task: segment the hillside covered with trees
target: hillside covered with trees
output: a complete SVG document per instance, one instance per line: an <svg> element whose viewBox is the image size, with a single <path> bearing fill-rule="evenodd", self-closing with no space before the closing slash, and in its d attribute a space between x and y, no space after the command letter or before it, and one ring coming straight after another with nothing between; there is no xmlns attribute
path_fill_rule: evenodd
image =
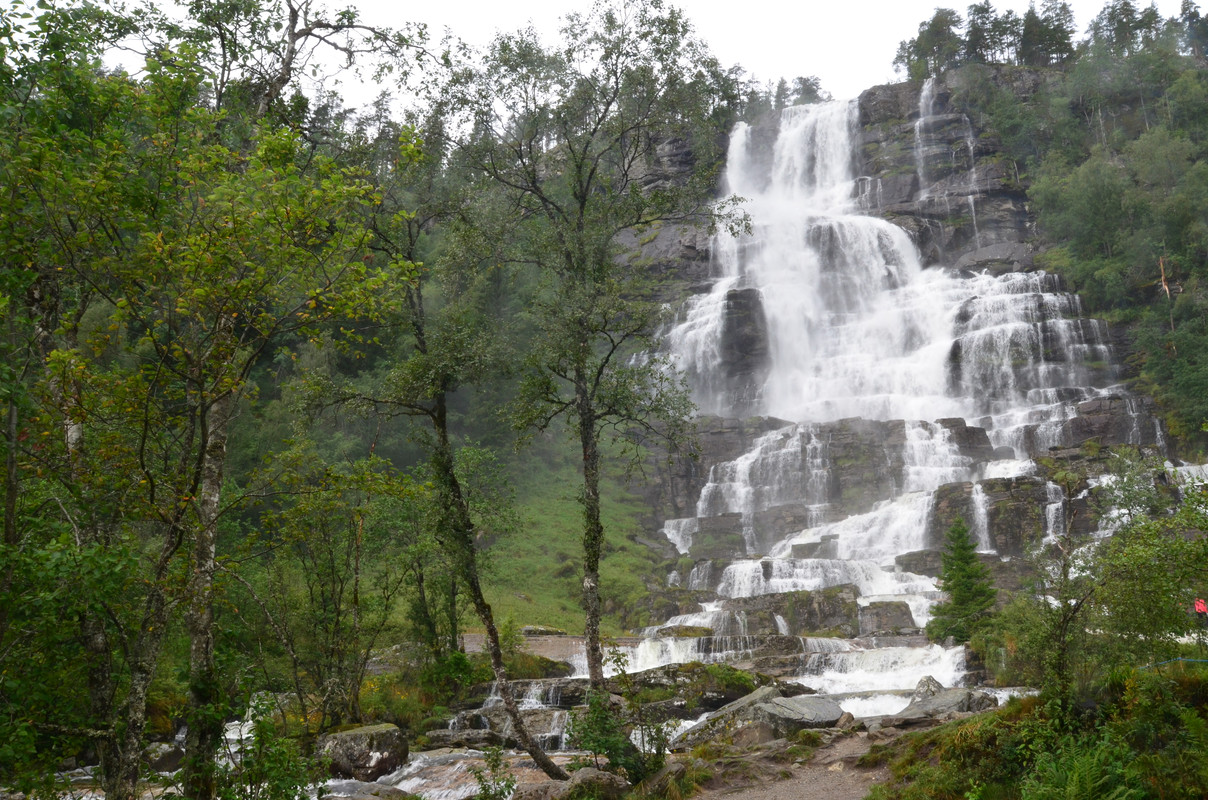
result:
<svg viewBox="0 0 1208 800"><path fill-rule="evenodd" d="M651 558L618 534L606 543L603 524L634 513L617 505L616 480L637 432L681 441L689 407L682 386L648 351L659 312L644 273L613 260L617 233L679 219L725 219L713 203L719 136L740 103L740 86L691 35L682 13L653 4L602 6L583 17L563 50L547 49L531 32L502 36L474 62L431 50L418 31L369 28L354 16L296 2L189 4L185 18L86 4L17 6L0 28L3 111L4 510L0 754L5 780L48 779L61 758L81 752L98 761L107 797L134 797L145 742L187 720L184 792L212 798L228 777L217 764L224 722L262 688L294 693L293 730L312 733L364 718L369 653L405 641L416 714L450 689L506 671L517 635L492 608L491 542L506 541L525 601L549 608L524 622L586 620L599 676L601 616L638 591ZM423 107L399 118L386 101L356 117L334 98L299 94L296 74L324 55L349 60L370 75L425 84ZM117 46L142 49L147 66L135 76L102 68L101 56ZM471 621L488 635L488 663L467 661L458 636ZM655 147L670 139L693 158L691 167L663 173ZM513 488L527 494L522 521Z"/></svg>

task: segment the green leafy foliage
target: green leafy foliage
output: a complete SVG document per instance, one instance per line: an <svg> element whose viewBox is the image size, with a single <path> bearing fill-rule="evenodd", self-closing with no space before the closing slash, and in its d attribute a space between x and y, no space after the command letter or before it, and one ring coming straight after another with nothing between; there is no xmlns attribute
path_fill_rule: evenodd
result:
<svg viewBox="0 0 1208 800"><path fill-rule="evenodd" d="M599 769L611 764L615 769L621 768L634 747L628 737L625 723L621 715L611 704L610 695L605 692L593 691L588 694L585 709L573 711L568 727L567 741L573 748L585 750L591 755L593 767Z"/></svg>
<svg viewBox="0 0 1208 800"><path fill-rule="evenodd" d="M250 735L243 740L238 754L229 754L228 764L219 767L217 778L217 797L221 800L305 800L312 785L326 778L327 766L323 760L304 756L297 740L285 738L279 733L266 708L254 708L251 713L256 717L251 727Z"/></svg>
<svg viewBox="0 0 1208 800"><path fill-rule="evenodd" d="M1128 671L1094 688L1097 704L1075 718L1053 713L1053 706L1033 698L1013 699L1002 709L917 734L911 734L886 747L875 746L862 764L889 763L893 778L889 784L876 787L870 797L880 800L891 797L908 799L965 797L998 798L1117 798L1200 797L1208 786L1203 738L1208 717L1203 670L1175 665L1165 670Z"/></svg>
<svg viewBox="0 0 1208 800"><path fill-rule="evenodd" d="M648 270L636 259L620 259L618 235L656 225L688 221L723 222L726 214L713 198L718 163L712 113L717 97L711 84L722 72L681 11L658 2L598 3L589 13L569 15L560 48L548 48L532 30L497 37L480 65L469 65L447 89L465 132L459 146L510 214L507 244L513 258L536 267L528 316L534 332L511 416L516 428L532 434L560 422L582 453L582 598L589 674L597 688L602 680L600 565L605 539L601 508L602 440L610 437L634 465L640 462L634 444L656 438L683 443L691 406L682 378L658 352L655 336L662 314ZM651 170L659 169L658 142L673 139L692 147L694 167L683 179L643 188ZM538 146L543 141L558 141L559 147ZM503 118L494 109L508 108Z"/></svg>
<svg viewBox="0 0 1208 800"><path fill-rule="evenodd" d="M509 800L517 784L517 778L508 770L503 758L503 750L498 747L488 747L484 753L485 769L473 767L471 771L478 787L477 800Z"/></svg>
<svg viewBox="0 0 1208 800"><path fill-rule="evenodd" d="M654 699L639 690L632 677L624 671L628 658L614 649L609 654L609 662L616 670L613 680L618 684L623 698L623 706L616 703L613 696L604 691L592 690L588 692L586 708L572 713L568 729L568 742L574 747L586 750L592 755L594 767L618 772L635 785L664 767L669 740L666 723L652 719L646 705Z"/></svg>

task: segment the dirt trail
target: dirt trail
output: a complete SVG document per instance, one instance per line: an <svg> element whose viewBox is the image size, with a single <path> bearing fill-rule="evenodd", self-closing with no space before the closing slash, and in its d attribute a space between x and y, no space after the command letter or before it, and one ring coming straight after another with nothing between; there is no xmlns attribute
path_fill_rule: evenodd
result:
<svg viewBox="0 0 1208 800"><path fill-rule="evenodd" d="M865 733L837 738L815 751L814 757L806 764L783 765L775 771L761 770L762 774L749 776L748 780L736 780L723 775L706 785L703 791L693 797L703 800L863 800L873 785L886 781L890 775L886 766L867 769L857 767L854 762L869 750L870 743Z"/></svg>

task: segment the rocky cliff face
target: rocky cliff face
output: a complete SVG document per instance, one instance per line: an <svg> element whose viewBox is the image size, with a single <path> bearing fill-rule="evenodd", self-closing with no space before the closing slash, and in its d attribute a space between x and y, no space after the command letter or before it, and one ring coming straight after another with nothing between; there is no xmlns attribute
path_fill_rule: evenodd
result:
<svg viewBox="0 0 1208 800"><path fill-rule="evenodd" d="M653 515L686 532L675 586L655 590L647 610L649 620L688 613L701 601L724 600L720 610L743 614L743 631L755 635L777 632L766 613L771 609L785 618L804 620L792 626L792 635L867 629L867 607L857 616L854 603L843 622L815 610L807 613L775 607L787 600L726 598L716 594L727 567L737 560L769 552L775 543L800 530L870 512L879 502L898 493L908 478L910 445L907 421L850 419L799 427L775 418L755 417L742 420L706 416L699 420L697 458L685 459L646 488L649 501L660 510ZM938 577L945 532L960 517L998 556L985 556L1001 588L1019 589L1024 568L1021 560L1057 527L1071 522L1079 533L1090 533L1097 524L1085 498L1088 486L1077 487L1072 501L1062 496L1043 474L944 483L927 503L927 536L922 548L896 557L897 570ZM1020 454L1093 476L1105 473L1107 448L1128 444L1158 448L1160 432L1150 415L1149 400L1112 398L1083 402L1059 434L1071 447ZM813 494L814 505L799 500L766 506L750 513L710 513L708 495L729 465L758 449L761 443L788 493ZM1004 455L991 446L987 432L960 419L942 419L934 423L963 467L975 471ZM794 559L832 559L838 557L833 539L794 545L787 555ZM810 464L809 450L825 443L825 462ZM910 627L902 623L871 628L877 630ZM858 588L846 587L852 598L859 596ZM1102 449L1103 457L1087 456ZM769 447L775 436L782 441Z"/></svg>
<svg viewBox="0 0 1208 800"><path fill-rule="evenodd" d="M1005 271L1031 268L1034 251L1034 221L1028 210L1025 191L1014 163L1002 153L995 132L976 129L952 101L953 93L973 77L963 70L955 70L934 84L904 83L873 87L859 97L860 140L860 203L867 212L890 219L910 232L926 262L979 270ZM1013 68L991 69L990 78L1024 102L1038 89L1044 79L1042 73Z"/></svg>
<svg viewBox="0 0 1208 800"><path fill-rule="evenodd" d="M953 94L973 76L959 69L935 84L900 83L875 87L864 92L858 100L856 164L858 204L865 214L890 220L910 234L925 264L996 273L1032 269L1035 246L1034 223L1015 164L1003 154L996 133L977 129L953 102ZM735 400L741 413L755 409L758 389L768 370L768 341L763 301L758 292L738 283L726 296L727 321L720 349L719 389ZM710 260L709 239L699 227L676 225L626 235L619 244L663 281L666 302L707 291L717 273ZM1041 72L991 68L990 78L1025 102L1045 80ZM776 128L771 124L749 130L749 159L771 171Z"/></svg>

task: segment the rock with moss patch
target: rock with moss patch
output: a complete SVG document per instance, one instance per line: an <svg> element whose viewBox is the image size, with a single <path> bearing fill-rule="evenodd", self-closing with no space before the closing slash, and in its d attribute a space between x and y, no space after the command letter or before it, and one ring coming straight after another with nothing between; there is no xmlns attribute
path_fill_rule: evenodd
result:
<svg viewBox="0 0 1208 800"><path fill-rule="evenodd" d="M517 786L512 795L510 800L558 800L566 795L568 787L568 781L545 780L528 783L524 783Z"/></svg>
<svg viewBox="0 0 1208 800"><path fill-rule="evenodd" d="M407 741L402 731L394 724L382 724L365 726L323 735L317 740L316 751L329 760L331 774L336 777L349 778L361 781L372 781L399 768L407 761L408 753Z"/></svg>
<svg viewBox="0 0 1208 800"><path fill-rule="evenodd" d="M674 626L665 626L659 629L659 635L663 637L680 638L709 637L714 635L713 629L708 627L687 625L676 625Z"/></svg>
<svg viewBox="0 0 1208 800"><path fill-rule="evenodd" d="M567 786L567 790L564 797L571 798L590 798L594 800L620 800L628 794L630 787L628 781L618 775L590 767L585 767L572 774Z"/></svg>

